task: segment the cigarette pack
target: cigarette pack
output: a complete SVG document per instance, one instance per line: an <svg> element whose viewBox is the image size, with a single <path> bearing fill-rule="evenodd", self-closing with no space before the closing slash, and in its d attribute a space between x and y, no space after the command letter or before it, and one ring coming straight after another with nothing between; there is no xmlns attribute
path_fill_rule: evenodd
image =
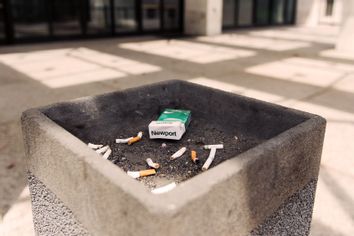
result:
<svg viewBox="0 0 354 236"><path fill-rule="evenodd" d="M156 121L152 121L149 125L149 133L150 139L165 139L180 140L189 124L191 119L191 112L187 110L169 109L165 109L164 111Z"/></svg>

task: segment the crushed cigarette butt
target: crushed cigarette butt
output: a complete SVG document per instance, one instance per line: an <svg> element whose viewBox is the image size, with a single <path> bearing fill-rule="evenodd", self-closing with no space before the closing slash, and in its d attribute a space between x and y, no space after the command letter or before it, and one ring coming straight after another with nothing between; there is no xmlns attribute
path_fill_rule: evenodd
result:
<svg viewBox="0 0 354 236"><path fill-rule="evenodd" d="M161 187L153 189L151 192L154 194L162 194L168 192L172 190L177 186L175 182L174 182L172 183L171 183Z"/></svg>
<svg viewBox="0 0 354 236"><path fill-rule="evenodd" d="M108 150L104 153L103 157L104 159L108 159L112 152L112 151L109 147Z"/></svg>
<svg viewBox="0 0 354 236"><path fill-rule="evenodd" d="M191 152L191 158L194 163L197 164L199 163L199 160L197 156L197 152L193 150Z"/></svg>
<svg viewBox="0 0 354 236"><path fill-rule="evenodd" d="M99 154L105 153L109 148L109 146L105 146L95 151L98 153Z"/></svg>
<svg viewBox="0 0 354 236"><path fill-rule="evenodd" d="M141 140L143 135L143 132L140 131L137 135L137 136L133 138L128 141L128 145L130 145L137 142Z"/></svg>
<svg viewBox="0 0 354 236"><path fill-rule="evenodd" d="M90 147L90 148L95 150L96 149L103 147L103 145L91 144L93 143L88 143L88 147Z"/></svg>
<svg viewBox="0 0 354 236"><path fill-rule="evenodd" d="M137 142L141 140L141 138L137 136L138 137L134 137L134 138L129 140L128 143L128 145L130 145Z"/></svg>
<svg viewBox="0 0 354 236"><path fill-rule="evenodd" d="M170 157L170 160L173 160L180 157L185 153L186 149L186 147L183 147L176 152Z"/></svg>
<svg viewBox="0 0 354 236"><path fill-rule="evenodd" d="M215 147L214 149L213 147L210 151L208 159L206 161L202 167L202 170L205 171L209 168L215 157L216 151Z"/></svg>
<svg viewBox="0 0 354 236"><path fill-rule="evenodd" d="M202 170L205 171L209 168L215 157L216 151L218 149L223 149L223 144L218 144L214 145L205 145L204 148L206 149L210 149L210 152L208 158L202 167Z"/></svg>
<svg viewBox="0 0 354 236"><path fill-rule="evenodd" d="M162 143L161 147L163 148L167 147L167 144L166 143Z"/></svg>
<svg viewBox="0 0 354 236"><path fill-rule="evenodd" d="M139 131L141 132L138 132L137 137L139 137L141 139L143 136L143 132Z"/></svg>
<svg viewBox="0 0 354 236"><path fill-rule="evenodd" d="M118 143L127 143L132 139L134 138L132 137L128 137L130 138L122 139L116 139L115 142Z"/></svg>
<svg viewBox="0 0 354 236"><path fill-rule="evenodd" d="M149 167L151 167L155 169L157 169L161 166L157 163L154 163L152 159L151 158L147 158L146 160L146 164L147 163Z"/></svg>

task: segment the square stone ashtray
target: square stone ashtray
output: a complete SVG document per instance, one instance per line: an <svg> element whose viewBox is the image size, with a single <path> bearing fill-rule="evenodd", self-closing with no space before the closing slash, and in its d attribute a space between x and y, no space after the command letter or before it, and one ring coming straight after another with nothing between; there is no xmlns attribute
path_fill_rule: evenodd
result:
<svg viewBox="0 0 354 236"><path fill-rule="evenodd" d="M169 81L97 96L88 97L25 111L22 120L35 229L37 235L132 235L136 236L159 235L272 235L307 235L309 230L326 122L319 116L206 87L182 81ZM166 108L186 109L192 111L192 119L187 131L180 141L152 140L148 138L148 124ZM146 157L150 157L160 163L161 167L154 176L133 179L125 172L146 169ZM202 147L206 144L220 144L224 144L224 149L218 150L214 161L208 171L201 171L201 167L209 155ZM190 159L188 153L174 161L169 160L170 155L182 147L197 151L202 164L196 165ZM90 142L109 145L113 153L107 160L86 145ZM144 132L143 140L132 145L116 144L115 139L134 135L140 131ZM177 187L167 193L156 195L150 190L170 182L177 182Z"/></svg>

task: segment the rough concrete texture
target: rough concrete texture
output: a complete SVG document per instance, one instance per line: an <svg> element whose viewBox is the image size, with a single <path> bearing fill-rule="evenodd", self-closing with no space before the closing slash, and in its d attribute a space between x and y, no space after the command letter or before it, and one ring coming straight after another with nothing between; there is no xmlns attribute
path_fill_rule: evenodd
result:
<svg viewBox="0 0 354 236"><path fill-rule="evenodd" d="M26 152L28 160L28 169L58 196L90 233L96 235L116 235L118 231L123 235L232 235L245 235L260 224L292 195L304 187L309 181L318 177L318 173L325 127L325 120L320 117L233 94L180 81L171 81L89 98L27 111L22 118ZM161 107L168 105L172 102L196 112L209 116L221 124L228 124L234 129L244 129L267 140L259 145L224 162L215 167L184 182L172 191L163 195L153 195L142 185L129 177L120 169L91 150L79 139L63 129L60 125L74 133L70 127L82 128L82 124L96 124L101 120L110 132L98 131L97 135L109 135L116 127L112 126L111 120L124 119L138 108L151 110L157 113ZM151 105L144 108L142 100ZM55 123L41 112L55 119ZM75 133L78 136L85 131Z"/></svg>
<svg viewBox="0 0 354 236"><path fill-rule="evenodd" d="M312 218L313 207L313 203L315 195L316 187L317 180L312 180L301 190L296 193L283 203L275 213L266 219L264 223L263 223L251 232L250 236L278 235L286 235L299 236L308 235L310 231L310 227Z"/></svg>
<svg viewBox="0 0 354 236"><path fill-rule="evenodd" d="M249 236L280 235L288 235L301 236L309 234L312 216L313 204L316 187L316 180L311 180L304 188L297 192L283 203L271 216L266 218L264 222L250 233ZM34 220L36 231L38 235L50 235L62 233L64 235L90 235L77 220L73 214L58 197L34 176L29 172L29 181L33 194L31 194L33 211L35 216Z"/></svg>
<svg viewBox="0 0 354 236"><path fill-rule="evenodd" d="M85 228L79 223L75 217L70 209L65 206L60 199L58 199L54 193L53 193L42 183L34 176L30 173L28 173L28 181L30 186L32 205L33 214L34 218L33 219L35 227L36 233L38 235L44 236L48 235L81 235L79 236L89 235Z"/></svg>

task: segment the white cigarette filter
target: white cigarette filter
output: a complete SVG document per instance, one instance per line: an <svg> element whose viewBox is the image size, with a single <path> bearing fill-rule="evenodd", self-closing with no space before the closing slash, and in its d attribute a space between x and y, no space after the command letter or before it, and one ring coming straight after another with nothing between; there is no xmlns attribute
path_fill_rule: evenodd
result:
<svg viewBox="0 0 354 236"><path fill-rule="evenodd" d="M177 186L175 182L174 182L172 183L171 183L161 187L153 189L151 192L154 194L161 194L166 193L172 190Z"/></svg>
<svg viewBox="0 0 354 236"><path fill-rule="evenodd" d="M97 149L103 147L103 145L99 145L90 143L88 143L88 147L90 147L92 149Z"/></svg>
<svg viewBox="0 0 354 236"><path fill-rule="evenodd" d="M134 138L132 137L128 137L130 138L122 139L117 139L115 140L117 144L118 143L127 143L132 139Z"/></svg>
<svg viewBox="0 0 354 236"><path fill-rule="evenodd" d="M218 149L223 149L224 145L223 147L223 144L217 144L213 145L204 145L204 149L211 149L213 148Z"/></svg>
<svg viewBox="0 0 354 236"><path fill-rule="evenodd" d="M140 175L139 171L127 171L127 173L130 177L135 178L135 179L140 177Z"/></svg>
<svg viewBox="0 0 354 236"><path fill-rule="evenodd" d="M173 160L180 157L184 154L187 149L186 147L183 147L180 149L171 156L170 159Z"/></svg>
<svg viewBox="0 0 354 236"><path fill-rule="evenodd" d="M154 163L152 159L151 158L147 158L146 160L146 164L147 163L149 167L151 167L155 169L157 169L161 166L157 163Z"/></svg>
<svg viewBox="0 0 354 236"><path fill-rule="evenodd" d="M204 171L208 169L213 161L215 157L216 152L216 148L212 148L210 151L208 158L202 167L203 172Z"/></svg>
<svg viewBox="0 0 354 236"><path fill-rule="evenodd" d="M109 148L109 146L105 146L95 151L98 153L99 154L105 153Z"/></svg>
<svg viewBox="0 0 354 236"><path fill-rule="evenodd" d="M140 140L143 136L143 132L140 131L137 135L138 138L139 136Z"/></svg>
<svg viewBox="0 0 354 236"><path fill-rule="evenodd" d="M112 151L109 147L108 150L104 153L103 157L104 159L108 159L112 152Z"/></svg>

